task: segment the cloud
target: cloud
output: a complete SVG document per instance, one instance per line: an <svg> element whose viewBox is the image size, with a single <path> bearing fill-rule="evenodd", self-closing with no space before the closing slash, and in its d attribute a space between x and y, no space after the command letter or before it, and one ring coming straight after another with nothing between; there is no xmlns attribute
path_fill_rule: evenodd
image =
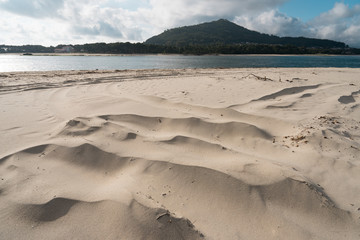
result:
<svg viewBox="0 0 360 240"><path fill-rule="evenodd" d="M34 0L30 1L18 0L3 0L1 1L0 2L0 9L2 9L16 14L21 15L37 18L41 18L46 17L57 15L57 11L62 8L64 4L64 0Z"/></svg>
<svg viewBox="0 0 360 240"><path fill-rule="evenodd" d="M97 22L97 24L93 26L77 26L73 27L73 30L79 34L88 35L102 35L117 38L121 38L124 36L123 35L120 30L110 24L106 22L102 21L103 22Z"/></svg>
<svg viewBox="0 0 360 240"><path fill-rule="evenodd" d="M352 8L342 2L338 2L340 3L335 3L334 7L330 10L320 15L308 23L312 26L311 27L315 37L331 39L342 41L352 46L356 47L360 47L360 4L354 5Z"/></svg>
<svg viewBox="0 0 360 240"><path fill-rule="evenodd" d="M286 14L282 13L275 9L263 12L258 15L242 15L235 18L235 22L250 29L270 34L282 36L291 36L295 37L300 36L310 37L324 39L329 39L344 42L353 47L360 47L360 4L350 7L342 2L334 3L334 7L328 11L321 14L308 22L304 22L300 19L288 16Z"/></svg>
<svg viewBox="0 0 360 240"><path fill-rule="evenodd" d="M343 21L347 19L350 19L359 15L360 13L360 4L356 5L352 8L349 7L349 5L346 5L342 2L337 2L332 9L327 12L323 13L312 21L314 25L324 25L335 24L339 22L337 21Z"/></svg>
<svg viewBox="0 0 360 240"><path fill-rule="evenodd" d="M200 0L196 1L190 0L174 0L170 1L164 0L150 0L149 2L151 7L150 11L155 24L158 26L172 27L187 24L192 24L204 21L222 18L232 19L236 16L244 14L255 14L280 5L288 0L245 0L241 1L235 0L225 0L221 1L215 0Z"/></svg>
<svg viewBox="0 0 360 240"><path fill-rule="evenodd" d="M246 15L235 17L235 21L236 23L245 27L251 29L264 33L281 36L306 36L310 35L308 29L308 25L301 21L300 19L291 17L288 16L275 10L269 10L271 11L264 12L258 15Z"/></svg>
<svg viewBox="0 0 360 240"><path fill-rule="evenodd" d="M42 24L37 18L27 18L25 22L23 18L20 22L18 16L5 12L1 12L2 24L0 24L0 31L2 39L0 44L17 45L30 44L34 44L54 45L54 43L71 43L72 40L68 34L68 29L67 25L52 19L47 19L45 23Z"/></svg>

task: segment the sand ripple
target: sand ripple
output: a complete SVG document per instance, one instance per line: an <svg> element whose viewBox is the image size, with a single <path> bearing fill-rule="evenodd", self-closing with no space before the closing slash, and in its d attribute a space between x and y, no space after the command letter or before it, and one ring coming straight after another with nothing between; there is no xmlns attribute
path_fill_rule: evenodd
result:
<svg viewBox="0 0 360 240"><path fill-rule="evenodd" d="M184 73L167 71L114 72L86 74L86 80L77 75L62 75L46 88L43 83L4 87L2 96L3 111L1 132L4 136L0 153L0 239L7 239L92 239L352 239L358 239L360 232L358 217L360 217L359 160L360 138L357 84L353 84L353 78L344 82L319 76L328 76L327 71L318 69L316 75L309 70L294 71L267 69L258 71L269 79L283 78L277 82L251 78L250 70L188 70ZM15 119L16 111L22 111L25 116ZM26 108L21 99L28 99ZM90 83L90 78L98 80Z"/></svg>

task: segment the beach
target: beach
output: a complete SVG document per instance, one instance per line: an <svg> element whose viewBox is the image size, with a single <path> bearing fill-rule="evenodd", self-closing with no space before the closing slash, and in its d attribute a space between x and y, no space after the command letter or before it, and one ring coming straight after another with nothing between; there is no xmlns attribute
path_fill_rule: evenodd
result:
<svg viewBox="0 0 360 240"><path fill-rule="evenodd" d="M0 239L360 239L360 68L234 68L226 69L111 70L33 72L0 72Z"/></svg>

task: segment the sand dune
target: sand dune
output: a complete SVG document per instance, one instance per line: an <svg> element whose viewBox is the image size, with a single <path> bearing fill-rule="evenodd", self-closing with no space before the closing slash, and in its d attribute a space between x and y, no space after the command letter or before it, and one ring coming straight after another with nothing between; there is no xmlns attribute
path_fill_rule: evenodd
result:
<svg viewBox="0 0 360 240"><path fill-rule="evenodd" d="M91 71L25 73L9 73L2 75L0 93L0 239L360 239L360 148L359 69L194 69L185 70Z"/></svg>

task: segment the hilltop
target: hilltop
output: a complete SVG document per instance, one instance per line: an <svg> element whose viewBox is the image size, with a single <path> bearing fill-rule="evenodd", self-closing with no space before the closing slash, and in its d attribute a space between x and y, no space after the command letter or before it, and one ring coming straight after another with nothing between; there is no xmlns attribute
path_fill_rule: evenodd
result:
<svg viewBox="0 0 360 240"><path fill-rule="evenodd" d="M250 30L224 19L221 19L216 21L203 23L196 25L181 27L167 30L159 35L152 37L145 41L145 44L173 46L202 45L225 44L225 45L242 44L268 44L291 45L299 47L333 48L344 48L346 47L345 43L335 41L301 37L280 37L257 32Z"/></svg>

